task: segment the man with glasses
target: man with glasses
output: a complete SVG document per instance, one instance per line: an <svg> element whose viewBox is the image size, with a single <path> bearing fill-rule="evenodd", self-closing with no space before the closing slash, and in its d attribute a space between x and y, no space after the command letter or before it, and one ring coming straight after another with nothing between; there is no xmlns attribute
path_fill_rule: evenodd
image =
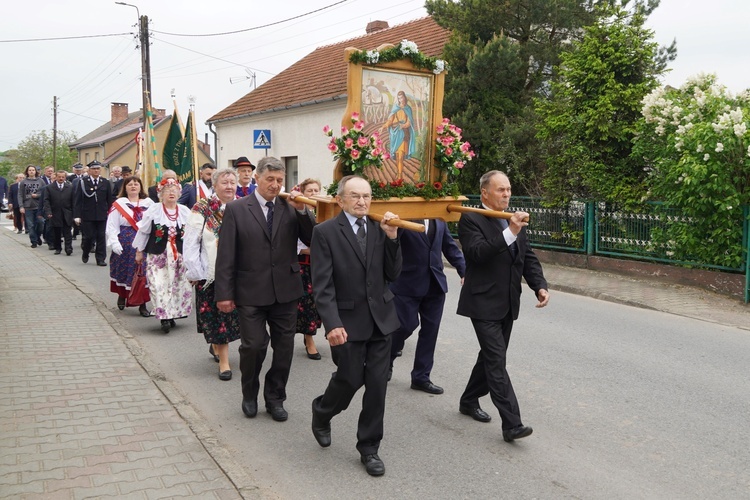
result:
<svg viewBox="0 0 750 500"><path fill-rule="evenodd" d="M338 216L315 226L311 247L311 270L316 307L322 320L337 368L324 394L313 401L312 432L320 446L326 447L331 445L331 419L347 408L356 392L364 385L365 389L357 432L357 448L368 474L375 476L384 475L385 467L378 455L379 446L382 439L387 379L391 348L391 335L400 325L388 283L396 280L401 272L402 256L396 227L389 226L385 222L398 217L390 212L386 212L380 225L367 217L371 202L371 186L363 177L346 176L338 184L337 201L342 210Z"/></svg>

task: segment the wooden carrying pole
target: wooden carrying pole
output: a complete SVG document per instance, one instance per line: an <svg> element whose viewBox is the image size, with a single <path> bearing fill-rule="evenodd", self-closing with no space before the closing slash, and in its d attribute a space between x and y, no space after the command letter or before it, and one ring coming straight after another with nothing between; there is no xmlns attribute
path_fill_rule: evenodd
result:
<svg viewBox="0 0 750 500"><path fill-rule="evenodd" d="M391 219L385 224L392 226L417 232L424 232L425 229L424 225L400 219ZM297 196L294 200L317 208L318 201L302 196ZM377 222L382 221L384 215L369 213L366 215ZM285 193L279 193L279 196L285 199L289 199L289 193L283 192Z"/></svg>
<svg viewBox="0 0 750 500"><path fill-rule="evenodd" d="M447 206L448 213L449 212L476 213L483 215L487 217L498 218L503 218L507 220L511 219L514 213L507 212L483 209L471 207L468 207L461 205L452 204ZM528 217L523 221L528 223Z"/></svg>

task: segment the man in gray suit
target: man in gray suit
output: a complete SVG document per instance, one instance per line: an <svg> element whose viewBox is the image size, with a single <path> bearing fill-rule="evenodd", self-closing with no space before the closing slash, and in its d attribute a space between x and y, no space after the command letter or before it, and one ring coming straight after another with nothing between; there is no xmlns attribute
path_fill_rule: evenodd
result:
<svg viewBox="0 0 750 500"><path fill-rule="evenodd" d="M480 347L479 353L465 390L460 400L459 412L481 422L489 422L491 418L479 405L479 398L489 394L502 419L503 438L507 442L526 437L532 433L533 428L523 425L517 400L506 367L506 354L513 324L519 313L522 276L538 298L537 308L548 305L549 295L541 264L530 246L526 231L528 213L518 211L509 220L492 218L476 213L465 213L460 218L458 232L466 263L465 281L460 293L457 314L471 318ZM482 208L497 211L505 211L509 205L511 194L511 184L505 173L496 170L485 173L480 180Z"/></svg>
<svg viewBox="0 0 750 500"><path fill-rule="evenodd" d="M355 176L343 177L338 186L337 201L342 210L338 216L314 227L311 249L311 270L316 306L325 328L326 335L337 363L337 371L331 379L324 394L313 401L312 431L319 444L324 447L331 444L330 423L332 418L347 408L358 389L364 385L365 389L357 434L357 447L368 474L378 476L384 474L386 468L378 455L379 445L383 435L383 423L388 370L390 363L391 335L400 325L393 299L394 295L386 284L398 278L402 265L402 256L396 227L386 225L387 221L398 216L386 211L380 225L367 217L371 202L371 186L365 179Z"/></svg>
<svg viewBox="0 0 750 500"><path fill-rule="evenodd" d="M249 195L226 204L217 253L215 273L215 297L218 309L228 314L236 307L239 313L241 342L239 350L243 398L242 409L247 417L254 418L256 414L262 364L266 356L269 340L273 351L272 364L265 377L264 394L266 409L275 421L285 421L289 417L283 406L293 353L298 299L302 296L303 290L297 254L297 239L309 245L314 223L303 204L292 200L300 192L292 191L288 201L278 197L285 180L285 168L281 160L268 156L259 162L256 174L258 188Z"/></svg>

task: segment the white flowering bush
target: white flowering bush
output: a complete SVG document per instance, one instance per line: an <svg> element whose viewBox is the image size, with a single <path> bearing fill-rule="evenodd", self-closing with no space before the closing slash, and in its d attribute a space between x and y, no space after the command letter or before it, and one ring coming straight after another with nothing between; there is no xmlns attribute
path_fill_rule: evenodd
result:
<svg viewBox="0 0 750 500"><path fill-rule="evenodd" d="M750 93L734 95L718 83L715 75L702 74L689 79L680 89L659 87L643 100L643 120L640 124L635 150L645 162L648 173L649 199L662 201L689 217L690 223L675 224L665 236L674 248L676 259L696 259L716 265L737 268L742 264L743 205L750 205L750 136L747 131L750 117Z"/></svg>

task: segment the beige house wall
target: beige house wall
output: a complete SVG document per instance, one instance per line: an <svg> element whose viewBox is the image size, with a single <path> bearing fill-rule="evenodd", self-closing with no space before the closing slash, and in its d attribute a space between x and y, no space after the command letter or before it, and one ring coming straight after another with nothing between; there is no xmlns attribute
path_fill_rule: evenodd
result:
<svg viewBox="0 0 750 500"><path fill-rule="evenodd" d="M297 157L297 179L293 178L294 172L287 172L287 189L291 188L297 181L310 177L319 178L325 187L332 182L335 163L327 147L329 139L322 132L324 125L330 125L336 135L340 135L341 120L346 108L346 100L341 99L318 104L273 112L264 113L245 118L234 119L214 124L217 134L217 166L231 166L235 159L244 155L255 165L265 154L265 149L253 149L253 131L257 129L267 129L271 131L271 147L268 151L268 155L283 159Z"/></svg>

